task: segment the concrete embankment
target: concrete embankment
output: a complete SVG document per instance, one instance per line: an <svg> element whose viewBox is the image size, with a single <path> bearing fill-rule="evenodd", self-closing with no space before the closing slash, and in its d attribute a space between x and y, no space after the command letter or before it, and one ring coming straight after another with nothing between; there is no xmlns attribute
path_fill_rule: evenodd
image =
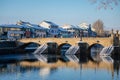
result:
<svg viewBox="0 0 120 80"><path fill-rule="evenodd" d="M17 45L16 46L16 41L0 41L0 54L7 53L8 53L12 52Z"/></svg>
<svg viewBox="0 0 120 80"><path fill-rule="evenodd" d="M18 52L18 50L16 49L18 46L18 42L16 41L0 41L0 55L8 54L12 54L16 52Z"/></svg>

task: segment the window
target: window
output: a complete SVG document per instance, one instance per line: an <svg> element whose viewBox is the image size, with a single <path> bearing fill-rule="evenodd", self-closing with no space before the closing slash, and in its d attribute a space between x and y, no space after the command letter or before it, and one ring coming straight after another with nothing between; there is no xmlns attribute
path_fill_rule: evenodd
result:
<svg viewBox="0 0 120 80"><path fill-rule="evenodd" d="M54 30L51 30L52 33L54 33Z"/></svg>

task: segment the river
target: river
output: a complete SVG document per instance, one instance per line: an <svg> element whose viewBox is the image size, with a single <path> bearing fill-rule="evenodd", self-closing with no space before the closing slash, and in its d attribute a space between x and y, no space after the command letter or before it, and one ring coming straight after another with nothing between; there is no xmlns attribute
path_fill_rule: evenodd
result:
<svg viewBox="0 0 120 80"><path fill-rule="evenodd" d="M82 57L79 55L66 55L62 56L58 55L40 55L36 56L32 53L27 53L23 54L11 54L1 55L0 58L0 80L120 80L120 59L116 59L109 56L105 57L101 56L92 56L91 58L87 57Z"/></svg>

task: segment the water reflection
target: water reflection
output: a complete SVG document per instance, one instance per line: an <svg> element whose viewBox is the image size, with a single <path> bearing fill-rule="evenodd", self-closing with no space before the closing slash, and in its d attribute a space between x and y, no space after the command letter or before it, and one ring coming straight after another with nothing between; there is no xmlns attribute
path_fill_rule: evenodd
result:
<svg viewBox="0 0 120 80"><path fill-rule="evenodd" d="M110 57L112 56L105 56L97 55L93 55L95 56L91 56L92 60L95 62L103 62L101 61L108 63L113 63L115 61Z"/></svg>
<svg viewBox="0 0 120 80"><path fill-rule="evenodd" d="M53 55L55 56L47 55L40 55L36 57L31 53L30 52L28 56L28 54L20 55L13 55L12 57L8 55L0 56L0 78L3 80L7 80L9 77L9 80L45 80L71 80L75 79L80 80L78 79L85 80L96 80L94 79L101 80L107 80L105 79L112 80L119 80L120 78L120 60L113 60L112 57L108 56L100 56L96 55L92 56L92 61L89 57L87 58L86 56L85 61L82 56L76 55L67 55L63 56ZM22 57L17 57L16 59L16 56L20 56ZM6 75L7 77L7 78L5 77ZM6 61L7 58L7 63ZM8 62L9 61L11 62Z"/></svg>
<svg viewBox="0 0 120 80"><path fill-rule="evenodd" d="M40 61L43 62L47 62L48 60L47 59L47 55L42 55L37 54L33 55Z"/></svg>
<svg viewBox="0 0 120 80"><path fill-rule="evenodd" d="M50 68L46 67L44 68L42 68L39 73L39 75L43 77L43 78L47 77L50 73Z"/></svg>
<svg viewBox="0 0 120 80"><path fill-rule="evenodd" d="M100 56L103 62L109 63L113 63L115 61L109 56Z"/></svg>
<svg viewBox="0 0 120 80"><path fill-rule="evenodd" d="M65 55L66 58L70 61L75 62L79 62L79 60L77 56L75 55Z"/></svg>

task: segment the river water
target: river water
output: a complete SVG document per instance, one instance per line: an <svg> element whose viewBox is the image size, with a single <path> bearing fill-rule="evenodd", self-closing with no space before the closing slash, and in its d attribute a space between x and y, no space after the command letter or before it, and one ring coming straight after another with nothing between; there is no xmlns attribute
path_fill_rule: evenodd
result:
<svg viewBox="0 0 120 80"><path fill-rule="evenodd" d="M0 58L0 80L120 80L120 60L118 59L113 59L113 58L109 56L105 57L101 56L92 56L91 58L87 57L82 57L78 55L66 55L62 56L58 55L39 55L37 56L31 53L27 53L23 54L15 54L1 55Z"/></svg>

